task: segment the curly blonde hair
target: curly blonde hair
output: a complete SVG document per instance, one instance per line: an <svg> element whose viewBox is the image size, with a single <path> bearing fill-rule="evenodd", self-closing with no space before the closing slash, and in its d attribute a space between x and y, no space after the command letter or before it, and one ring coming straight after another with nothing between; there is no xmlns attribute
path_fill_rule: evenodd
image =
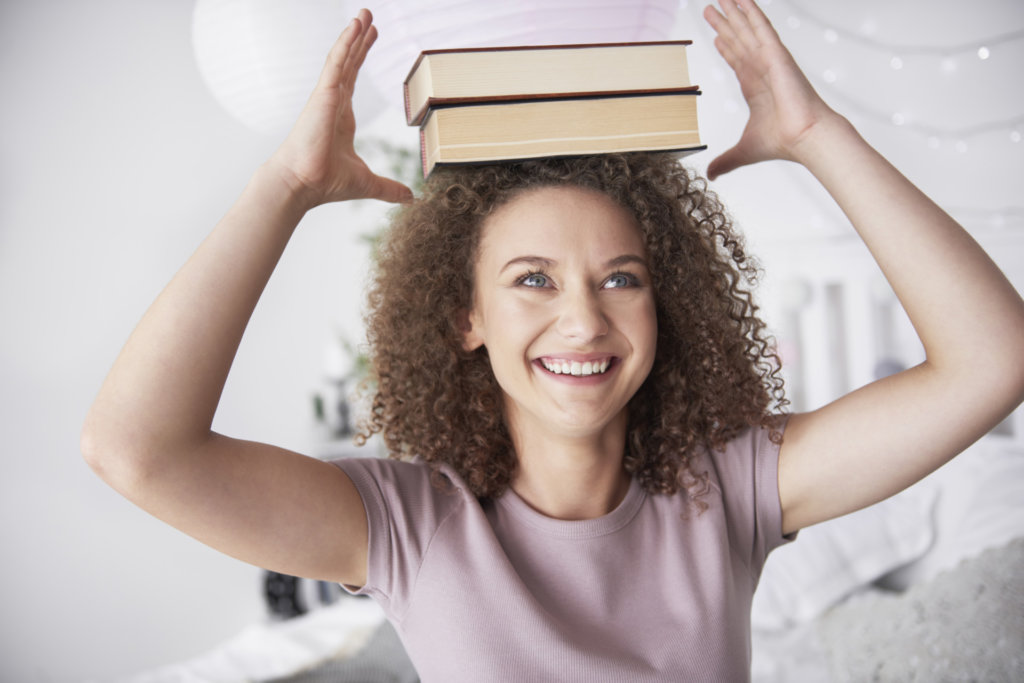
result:
<svg viewBox="0 0 1024 683"><path fill-rule="evenodd" d="M627 209L637 219L647 250L658 319L657 351L652 371L628 405L629 420L623 466L651 494L702 488L703 473L693 471L694 459L701 448L718 448L752 424L769 427L778 441L774 413L786 405L778 360L750 292L759 272L707 182L684 168L672 155L643 153L542 160L484 166L437 168L425 184L421 198L399 210L381 238L366 317L374 389L371 412L361 425L360 440L380 432L393 458L417 457L435 467L445 462L461 475L478 498L497 497L511 484L518 462L504 419L502 391L491 370L486 348L466 352L462 346L464 314L472 307L474 267L484 219L513 198L534 188L572 186L600 191Z"/></svg>

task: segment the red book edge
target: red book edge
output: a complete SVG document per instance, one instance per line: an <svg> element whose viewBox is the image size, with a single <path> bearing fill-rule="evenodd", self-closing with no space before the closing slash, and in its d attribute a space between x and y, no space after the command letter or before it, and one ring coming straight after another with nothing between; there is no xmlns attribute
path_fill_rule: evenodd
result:
<svg viewBox="0 0 1024 683"><path fill-rule="evenodd" d="M423 177L424 179L428 177L426 150L425 133L423 127L419 129L420 146L421 166Z"/></svg>
<svg viewBox="0 0 1024 683"><path fill-rule="evenodd" d="M403 84L403 97L405 114L407 121L407 125L415 125L421 122L424 112L418 114L418 120L414 122L412 116L410 99L409 98L409 87L407 79Z"/></svg>

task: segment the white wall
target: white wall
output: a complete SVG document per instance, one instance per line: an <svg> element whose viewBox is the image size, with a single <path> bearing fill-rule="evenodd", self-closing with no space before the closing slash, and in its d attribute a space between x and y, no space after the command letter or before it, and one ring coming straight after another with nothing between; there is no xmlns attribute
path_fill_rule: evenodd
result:
<svg viewBox="0 0 1024 683"><path fill-rule="evenodd" d="M80 421L120 345L146 306L231 202L252 169L272 151L276 140L252 134L225 115L205 91L193 62L190 43L190 2L11 0L0 5L0 385L0 430L6 474L0 484L0 580L5 598L0 630L0 680L41 681L100 680L197 655L263 615L257 570L221 556L142 513L104 486L83 464L77 451ZM303 450L310 446L310 394L320 379L323 346L337 327L356 335L365 253L355 235L374 229L381 219L375 206L323 207L306 218L255 315L228 384L216 424L223 431ZM1000 229L988 208L1019 206L1022 148L1004 140L972 139L970 152L928 149L917 135L875 121L861 111L864 132L932 193L975 222L978 232L997 245L1004 268L1021 268L1021 214L1007 211ZM849 229L798 169L782 165L740 171L716 186L772 262L788 273L786 240L849 240ZM890 39L922 33L937 40L965 40L1024 25L1020 3L973 4L916 2L897 3L906 15L881 22ZM730 144L743 120L743 106L708 45L695 6L683 11L679 36L698 40L690 67L705 90L701 108L706 138L713 151ZM963 115L1024 113L1021 92L997 76L972 108L950 95ZM800 30L785 28L799 59L820 63L836 57L805 18ZM884 3L831 3L833 14L857 27L859 18L841 15L846 4L877 11ZM800 8L775 0L768 10L781 23ZM956 76L944 75L923 89L955 92ZM938 25L921 27L937 14L920 11L926 6L946 12ZM964 16L988 16L989 25L965 24ZM888 99L910 86L890 83ZM693 162L703 168L711 153Z"/></svg>
<svg viewBox="0 0 1024 683"><path fill-rule="evenodd" d="M269 155L278 141L253 135L222 112L200 82L190 44L191 2L29 2L0 4L0 141L0 427L6 471L0 486L0 583L4 588L4 608L0 623L0 681L101 679L196 655L263 615L258 571L204 547L134 508L99 481L78 456L78 434L82 418L109 365L146 306L226 209L256 165ZM219 430L306 450L312 430L310 394L318 385L324 346L337 327L357 334L364 250L357 236L374 228L379 215L370 207L325 207L308 216L254 318L230 378L216 425Z"/></svg>

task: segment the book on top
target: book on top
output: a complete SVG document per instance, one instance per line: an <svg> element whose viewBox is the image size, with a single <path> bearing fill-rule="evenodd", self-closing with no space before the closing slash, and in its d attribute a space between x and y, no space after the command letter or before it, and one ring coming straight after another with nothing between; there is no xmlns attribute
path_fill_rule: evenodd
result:
<svg viewBox="0 0 1024 683"><path fill-rule="evenodd" d="M601 94L679 90L691 86L686 51L689 40L670 41L428 50L420 54L404 83L404 100L408 125L420 125L431 107L470 101L558 97L567 94Z"/></svg>

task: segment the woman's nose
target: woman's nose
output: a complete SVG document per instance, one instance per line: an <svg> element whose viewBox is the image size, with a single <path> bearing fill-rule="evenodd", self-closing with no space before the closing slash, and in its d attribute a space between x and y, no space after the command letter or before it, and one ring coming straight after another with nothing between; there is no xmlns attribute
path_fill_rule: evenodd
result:
<svg viewBox="0 0 1024 683"><path fill-rule="evenodd" d="M588 343L606 334L609 328L607 319L600 305L597 294L591 291L581 291L564 295L556 329L565 337L583 344Z"/></svg>

